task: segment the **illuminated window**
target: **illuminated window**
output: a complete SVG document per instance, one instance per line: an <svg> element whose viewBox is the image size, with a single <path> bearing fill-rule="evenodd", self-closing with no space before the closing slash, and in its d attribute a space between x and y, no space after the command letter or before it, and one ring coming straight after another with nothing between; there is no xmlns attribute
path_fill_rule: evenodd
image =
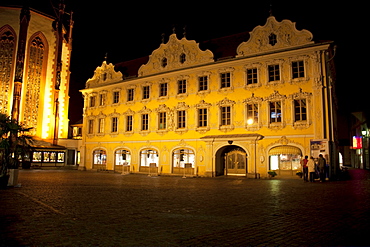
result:
<svg viewBox="0 0 370 247"><path fill-rule="evenodd" d="M178 94L185 94L186 92L186 82L188 81L184 80L179 80L178 83Z"/></svg>
<svg viewBox="0 0 370 247"><path fill-rule="evenodd" d="M281 102L279 101L273 101L275 102L270 102L269 106L270 116L270 123L274 123L281 122L282 120L281 106Z"/></svg>
<svg viewBox="0 0 370 247"><path fill-rule="evenodd" d="M37 152L33 152L32 155L32 161L35 162L41 162L42 160L42 152L35 151Z"/></svg>
<svg viewBox="0 0 370 247"><path fill-rule="evenodd" d="M44 155L43 160L45 162L50 162L50 152L44 152L43 155Z"/></svg>
<svg viewBox="0 0 370 247"><path fill-rule="evenodd" d="M307 119L307 108L306 99L298 99L294 100L294 107L295 121L306 121Z"/></svg>
<svg viewBox="0 0 370 247"><path fill-rule="evenodd" d="M166 120L167 115L166 112L159 112L158 115L159 122L158 123L158 129L161 130L165 130L167 126L166 127L167 120L166 122L167 118Z"/></svg>
<svg viewBox="0 0 370 247"><path fill-rule="evenodd" d="M130 165L131 161L131 155L129 151L128 150L120 149L115 151L115 165Z"/></svg>
<svg viewBox="0 0 370 247"><path fill-rule="evenodd" d="M220 81L221 79L220 83L222 84L220 84L221 88L229 88L231 85L231 73L229 72L225 72L220 74Z"/></svg>
<svg viewBox="0 0 370 247"><path fill-rule="evenodd" d="M293 79L297 78L301 78L305 76L304 66L304 62L302 61L296 61L292 62L292 75Z"/></svg>
<svg viewBox="0 0 370 247"><path fill-rule="evenodd" d="M277 64L273 65L269 65L268 67L268 70L269 82L278 81L280 80L280 66Z"/></svg>
<svg viewBox="0 0 370 247"><path fill-rule="evenodd" d="M224 106L222 107L221 108L221 126L224 126L231 125L231 107L229 106Z"/></svg>
<svg viewBox="0 0 370 247"><path fill-rule="evenodd" d="M247 69L246 71L247 81L247 85L254 84L258 83L257 74L257 68L250 68L252 69Z"/></svg>
<svg viewBox="0 0 370 247"><path fill-rule="evenodd" d="M256 103L250 103L252 104L247 104L247 122L250 122L250 124L257 124L258 122L258 114L259 116L258 109L258 104Z"/></svg>
<svg viewBox="0 0 370 247"><path fill-rule="evenodd" d="M173 152L173 167L176 168L186 168L184 167L190 168L194 168L195 160L195 155L193 151L194 150L186 149L178 149Z"/></svg>
<svg viewBox="0 0 370 247"><path fill-rule="evenodd" d="M155 164L153 165L158 166L158 160L159 162L158 153L156 150L152 150L146 149L147 150L142 150L140 153L140 166L144 166L149 167L150 165L151 164Z"/></svg>
<svg viewBox="0 0 370 247"><path fill-rule="evenodd" d="M198 76L199 86L199 91L204 91L208 90L208 76L200 76L199 78Z"/></svg>
<svg viewBox="0 0 370 247"><path fill-rule="evenodd" d="M57 153L55 152L51 152L50 155L50 162L56 162L57 158Z"/></svg>
<svg viewBox="0 0 370 247"><path fill-rule="evenodd" d="M93 164L96 165L105 165L106 163L106 152L103 150L95 150L93 153Z"/></svg>
<svg viewBox="0 0 370 247"><path fill-rule="evenodd" d="M60 163L64 162L65 153L63 152L58 152L57 155L57 162L62 162Z"/></svg>

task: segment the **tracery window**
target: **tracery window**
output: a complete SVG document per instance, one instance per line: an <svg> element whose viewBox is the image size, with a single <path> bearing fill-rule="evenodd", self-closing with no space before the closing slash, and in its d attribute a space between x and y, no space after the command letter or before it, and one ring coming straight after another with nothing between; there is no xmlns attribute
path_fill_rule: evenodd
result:
<svg viewBox="0 0 370 247"><path fill-rule="evenodd" d="M13 63L14 59L15 41L15 37L13 33L6 29L0 33L0 59L1 63L0 64L0 113L7 113L9 104L8 99L9 101L9 94L11 91L11 71L12 67L10 66L15 63Z"/></svg>
<svg viewBox="0 0 370 247"><path fill-rule="evenodd" d="M43 64L46 59L45 54L45 45L43 41L40 36L36 36L36 37L32 39L29 45L29 54L28 63L27 74L26 78L28 79L26 86L25 105L28 107L25 107L24 112L23 121L26 126L34 127L33 131L36 131L37 121L39 109L40 101L40 95L41 83L43 72Z"/></svg>

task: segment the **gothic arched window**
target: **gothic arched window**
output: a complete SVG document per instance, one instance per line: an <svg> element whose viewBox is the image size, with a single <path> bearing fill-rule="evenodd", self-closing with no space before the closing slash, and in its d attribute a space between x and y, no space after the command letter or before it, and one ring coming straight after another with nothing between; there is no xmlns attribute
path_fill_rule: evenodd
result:
<svg viewBox="0 0 370 247"><path fill-rule="evenodd" d="M30 39L28 54L27 73L26 75L27 81L26 87L25 104L26 105L24 113L23 120L26 125L30 127L34 127L33 131L36 131L37 124L37 120L40 106L40 90L42 85L43 65L46 59L46 52L44 40L42 39L41 35L37 35Z"/></svg>
<svg viewBox="0 0 370 247"><path fill-rule="evenodd" d="M5 28L0 29L0 85L0 113L8 113L9 101L11 97L10 95L11 89L11 77L12 67L14 64L15 38L14 33L7 27L3 27Z"/></svg>

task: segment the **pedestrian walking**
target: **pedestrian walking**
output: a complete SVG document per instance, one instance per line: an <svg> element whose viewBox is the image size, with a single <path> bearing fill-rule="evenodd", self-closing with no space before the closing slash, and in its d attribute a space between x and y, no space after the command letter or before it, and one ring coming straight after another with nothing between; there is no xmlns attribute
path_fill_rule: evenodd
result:
<svg viewBox="0 0 370 247"><path fill-rule="evenodd" d="M326 161L322 154L320 154L319 157L318 161L318 165L320 176L320 182L324 182L325 180L326 174L325 170L326 166Z"/></svg>
<svg viewBox="0 0 370 247"><path fill-rule="evenodd" d="M303 178L305 182L308 182L308 170L307 165L308 161L308 157L307 154L304 158L304 159L301 160L301 164L303 173Z"/></svg>
<svg viewBox="0 0 370 247"><path fill-rule="evenodd" d="M309 180L310 182L314 182L315 176L315 165L314 158L311 156L307 163L307 167L309 176Z"/></svg>

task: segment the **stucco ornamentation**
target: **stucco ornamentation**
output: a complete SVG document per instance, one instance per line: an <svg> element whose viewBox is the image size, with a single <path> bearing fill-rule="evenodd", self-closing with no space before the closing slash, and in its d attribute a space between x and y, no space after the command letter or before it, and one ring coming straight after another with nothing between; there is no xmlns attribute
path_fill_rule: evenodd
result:
<svg viewBox="0 0 370 247"><path fill-rule="evenodd" d="M247 56L252 54L261 53L274 50L279 50L284 49L289 47L293 47L305 45L312 43L312 39L313 37L312 33L306 30L296 30L295 23L288 20L284 20L280 22L276 21L275 17L270 16L264 26L258 26L254 28L252 32L250 32L250 39L246 42L241 43L237 48L237 52L238 56Z"/></svg>
<svg viewBox="0 0 370 247"><path fill-rule="evenodd" d="M209 50L202 51L199 47L199 44L192 40L187 40L184 36L181 40L177 39L176 33L169 36L169 41L165 44L161 44L159 48L153 51L149 58L148 63L141 66L139 70L139 77L163 72L192 66L214 62L213 53Z"/></svg>
<svg viewBox="0 0 370 247"><path fill-rule="evenodd" d="M108 84L122 80L122 73L118 71L117 73L114 69L114 65L111 63L107 64L107 62L103 61L102 65L96 68L96 69L92 78L88 79L86 83L86 88L91 88L96 86L100 86L102 84Z"/></svg>

